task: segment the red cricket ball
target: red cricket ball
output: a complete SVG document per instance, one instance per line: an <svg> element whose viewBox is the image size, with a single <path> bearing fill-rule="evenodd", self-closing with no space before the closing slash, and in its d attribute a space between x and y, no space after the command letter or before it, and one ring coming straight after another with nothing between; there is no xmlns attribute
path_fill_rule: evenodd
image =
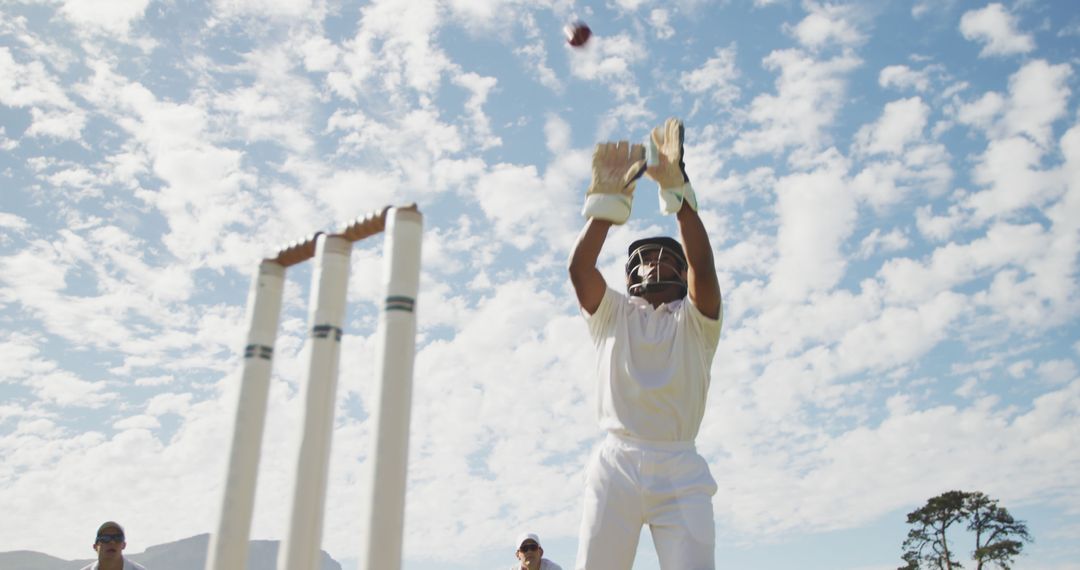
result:
<svg viewBox="0 0 1080 570"><path fill-rule="evenodd" d="M585 45L591 36L591 29L584 22L578 21L566 26L564 30L568 43L575 48L579 48Z"/></svg>

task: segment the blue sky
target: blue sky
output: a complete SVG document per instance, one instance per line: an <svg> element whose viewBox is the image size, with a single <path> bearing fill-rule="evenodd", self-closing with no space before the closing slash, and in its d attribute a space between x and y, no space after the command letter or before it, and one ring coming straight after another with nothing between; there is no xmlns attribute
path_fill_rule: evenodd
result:
<svg viewBox="0 0 1080 570"><path fill-rule="evenodd" d="M566 279L565 260L579 228L593 144L602 140L639 139L670 115L686 122L686 161L712 241L725 300L725 323L698 445L720 485L715 500L719 566L757 569L884 570L898 567L906 513L947 489L982 490L1028 522L1036 539L1017 567L1038 570L1080 570L1080 286L1080 118L1077 104L1080 18L1072 1L729 2L622 0L603 2L387 1L356 5L303 0L184 2L136 0L18 0L0 5L0 494L2 550L32 549L67 558L88 557L92 530L105 518L127 525L130 551L212 530L216 520L237 387L247 288L258 260L286 241L392 204L418 203L425 217L405 547L406 567L499 568L512 563L514 536L538 531L552 559L573 566L583 463L597 440L588 339ZM355 245L323 548L340 561L355 560L372 388L381 240ZM300 426L309 269L289 271L252 536L282 537ZM642 182L629 223L612 232L600 261L608 283L619 284L625 245L638 236L676 231L672 220L659 215L653 184ZM561 28L578 17L591 25L595 37L580 51L565 45ZM645 533L635 568L657 568Z"/></svg>

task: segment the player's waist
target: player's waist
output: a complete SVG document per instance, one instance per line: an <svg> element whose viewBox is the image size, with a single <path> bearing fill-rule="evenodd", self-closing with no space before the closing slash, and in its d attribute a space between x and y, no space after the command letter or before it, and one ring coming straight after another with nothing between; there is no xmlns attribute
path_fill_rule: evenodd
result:
<svg viewBox="0 0 1080 570"><path fill-rule="evenodd" d="M606 442L610 444L630 446L641 449L655 451L696 451L695 441L691 440L679 441L658 441L641 439L626 435L608 431L606 438Z"/></svg>

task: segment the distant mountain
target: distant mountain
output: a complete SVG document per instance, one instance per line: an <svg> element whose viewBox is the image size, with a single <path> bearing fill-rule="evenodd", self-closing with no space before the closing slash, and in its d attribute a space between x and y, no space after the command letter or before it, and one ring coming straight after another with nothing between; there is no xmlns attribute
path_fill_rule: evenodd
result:
<svg viewBox="0 0 1080 570"><path fill-rule="evenodd" d="M125 557L143 565L149 570L200 570L205 567L207 550L209 541L209 534L202 534L174 542L148 547L145 552L134 554L125 554ZM94 560L89 559L69 561L33 551L13 551L0 553L0 570L78 570ZM247 570L276 570L276 562L280 541L255 540L249 543L249 557ZM342 570L342 566L324 551L321 554L320 570Z"/></svg>
<svg viewBox="0 0 1080 570"><path fill-rule="evenodd" d="M44 554L32 551L13 551L0 553L0 570L77 570L86 565L89 561L67 561Z"/></svg>

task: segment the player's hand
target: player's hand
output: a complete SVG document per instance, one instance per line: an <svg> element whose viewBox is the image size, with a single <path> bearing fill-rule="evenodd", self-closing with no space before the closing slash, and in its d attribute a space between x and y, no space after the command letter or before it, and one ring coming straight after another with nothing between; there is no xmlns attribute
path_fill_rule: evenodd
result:
<svg viewBox="0 0 1080 570"><path fill-rule="evenodd" d="M607 220L617 224L625 223L629 216L637 179L646 171L645 151L643 145L631 145L626 141L620 141L616 143L608 142L598 144L594 152L592 166L592 180L587 192L583 213L588 218L595 218Z"/></svg>
<svg viewBox="0 0 1080 570"><path fill-rule="evenodd" d="M658 157L657 163L648 167L646 171L647 176L658 183L661 188L673 188L685 184L688 180L683 162L684 127L681 120L674 118L669 118L663 125L655 127L651 133L651 140L657 151Z"/></svg>
<svg viewBox="0 0 1080 570"><path fill-rule="evenodd" d="M660 188L659 196L661 212L665 214L672 214L677 212L685 202L697 211L696 196L686 174L683 158L684 146L684 127L682 121L670 117L664 124L653 129L651 133L651 144L655 147L657 156L655 164L648 165L645 175L659 184Z"/></svg>

